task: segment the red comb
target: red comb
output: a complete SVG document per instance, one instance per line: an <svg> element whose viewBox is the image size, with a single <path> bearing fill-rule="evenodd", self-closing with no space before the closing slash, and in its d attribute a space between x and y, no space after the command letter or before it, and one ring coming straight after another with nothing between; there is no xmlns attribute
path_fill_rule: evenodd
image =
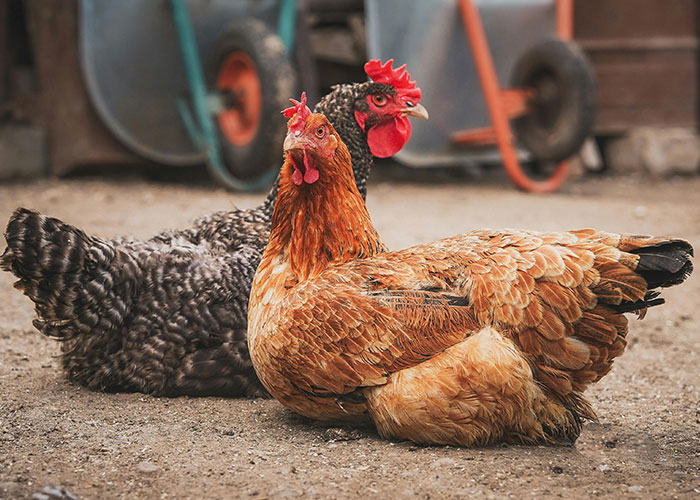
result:
<svg viewBox="0 0 700 500"><path fill-rule="evenodd" d="M415 81L410 81L410 75L406 70L405 64L396 69L392 69L393 59L388 60L383 66L381 62L378 58L377 60L369 60L364 67L366 73L374 82L388 84L397 88L408 89L412 89L416 88Z"/></svg>
<svg viewBox="0 0 700 500"><path fill-rule="evenodd" d="M289 131L299 131L303 128L303 124L306 119L311 113L310 109L306 106L306 93L303 91L300 102L293 99L289 99L293 106L282 111L283 115L288 118L297 117L292 121L289 122Z"/></svg>
<svg viewBox="0 0 700 500"><path fill-rule="evenodd" d="M366 73L374 82L391 85L401 93L414 98L420 101L421 93L420 89L416 88L416 82L410 80L411 77L406 68L405 64L395 69L392 68L393 63L393 59L388 60L386 63L382 64L380 59L368 61L364 67Z"/></svg>

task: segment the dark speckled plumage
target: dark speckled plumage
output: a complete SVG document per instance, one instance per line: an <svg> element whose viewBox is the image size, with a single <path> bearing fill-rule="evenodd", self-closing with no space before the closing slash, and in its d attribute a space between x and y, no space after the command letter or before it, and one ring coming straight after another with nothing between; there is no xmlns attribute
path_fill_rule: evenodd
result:
<svg viewBox="0 0 700 500"><path fill-rule="evenodd" d="M91 236L59 220L22 208L13 213L6 230L7 248L0 259L0 266L19 277L15 286L34 302L37 315L33 325L43 334L62 341L64 367L69 378L93 389L113 391L137 391L159 395L199 395L258 396L266 394L252 368L246 341L247 309L251 283L269 235L271 215L277 193L276 183L264 203L258 208L215 213L197 220L189 229L164 232L144 241L122 238L109 241ZM366 106L365 97L377 88L393 94L393 89L385 84L369 83L339 85L316 106L315 111L326 114L350 150L358 187L364 199L367 177L373 161L364 133L355 120L354 106Z"/></svg>

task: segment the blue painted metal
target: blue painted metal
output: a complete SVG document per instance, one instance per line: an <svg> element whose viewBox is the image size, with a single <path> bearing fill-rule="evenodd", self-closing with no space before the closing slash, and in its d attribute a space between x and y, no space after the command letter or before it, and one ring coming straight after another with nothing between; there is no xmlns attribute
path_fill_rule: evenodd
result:
<svg viewBox="0 0 700 500"><path fill-rule="evenodd" d="M296 26L296 19L297 9L296 0L281 0L281 4L278 22L278 35L285 45L288 54L292 54L294 49L295 34Z"/></svg>

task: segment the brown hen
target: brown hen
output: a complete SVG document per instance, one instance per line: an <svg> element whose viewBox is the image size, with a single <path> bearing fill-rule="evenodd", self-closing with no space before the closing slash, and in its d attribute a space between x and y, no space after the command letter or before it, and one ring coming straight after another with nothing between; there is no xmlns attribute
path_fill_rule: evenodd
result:
<svg viewBox="0 0 700 500"><path fill-rule="evenodd" d="M556 233L481 230L386 254L354 183L348 152L324 116L311 114L306 107L297 106L290 123L270 238L253 283L249 314L249 342L254 366L266 389L292 411L320 420L356 420L368 414L382 436L426 443L481 445L498 441L535 443L577 439L583 420L595 417L582 391L610 371L613 359L624 352L628 324L623 312L644 313L648 307L663 303L654 289L681 283L691 272L692 247L683 240L622 235L585 230Z"/></svg>

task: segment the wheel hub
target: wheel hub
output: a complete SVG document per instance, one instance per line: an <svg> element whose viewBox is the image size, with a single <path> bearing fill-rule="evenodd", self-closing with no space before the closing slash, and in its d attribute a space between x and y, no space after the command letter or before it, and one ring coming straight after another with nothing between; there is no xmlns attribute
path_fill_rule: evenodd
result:
<svg viewBox="0 0 700 500"><path fill-rule="evenodd" d="M223 93L227 109L217 115L220 128L226 139L236 146L243 146L249 143L255 136L260 122L262 106L262 94L260 82L255 65L251 58L242 52L233 52L227 56L220 66L216 81L216 88Z"/></svg>

